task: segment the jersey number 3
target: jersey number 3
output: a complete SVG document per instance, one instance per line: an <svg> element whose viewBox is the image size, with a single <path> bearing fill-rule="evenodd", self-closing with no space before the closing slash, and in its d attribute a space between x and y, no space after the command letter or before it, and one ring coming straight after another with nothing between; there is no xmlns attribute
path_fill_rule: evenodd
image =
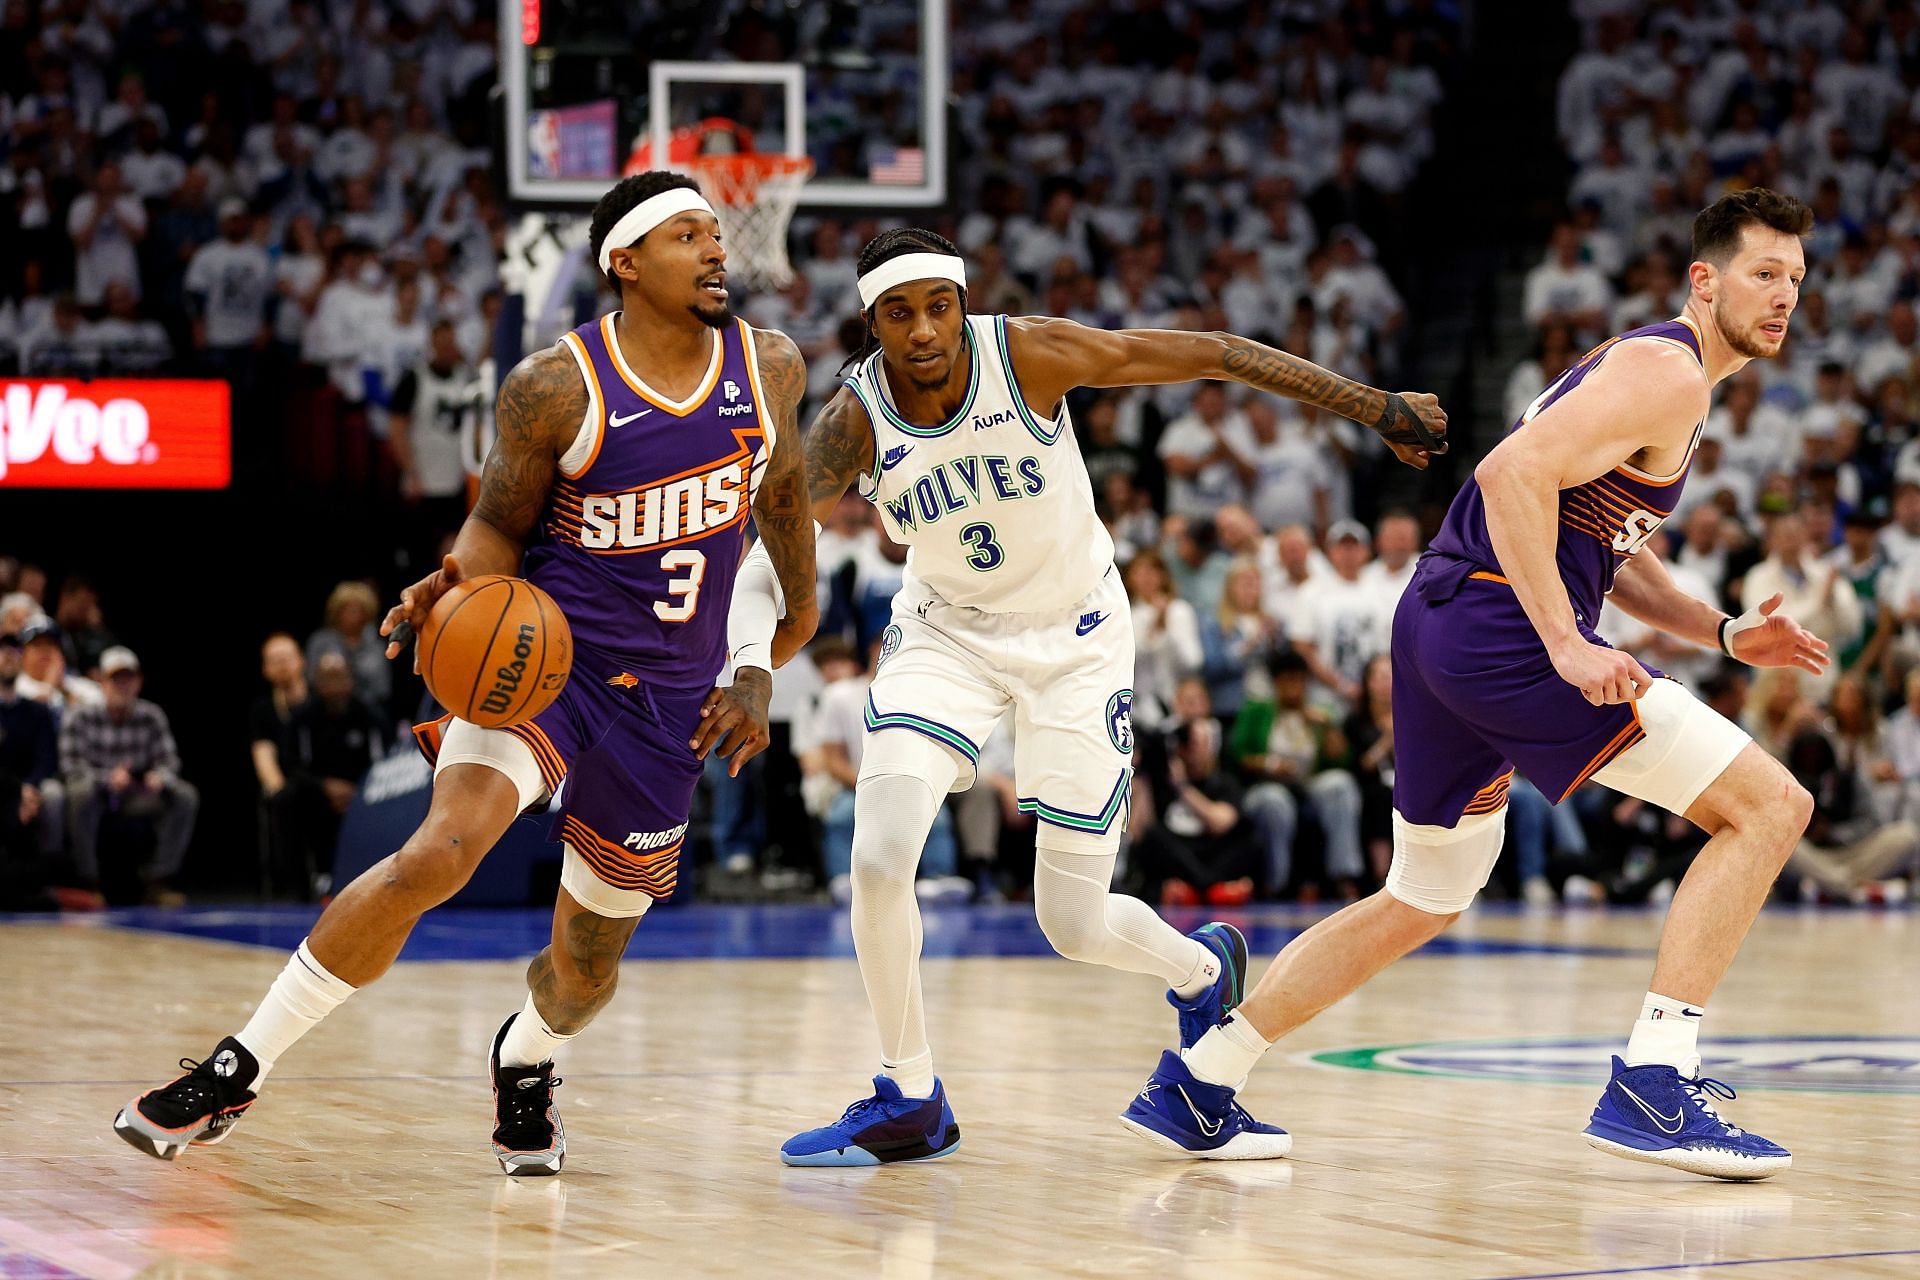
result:
<svg viewBox="0 0 1920 1280"><path fill-rule="evenodd" d="M992 525L984 522L978 522L965 526L960 532L960 537L973 551L967 558L967 563L976 570L988 571L998 567L1004 561L1004 551L994 538L995 531Z"/></svg>
<svg viewBox="0 0 1920 1280"><path fill-rule="evenodd" d="M666 585L669 596L678 597L678 602L656 601L653 606L656 615L663 621L678 623L689 621L697 613L699 595L706 568L706 553L696 550L681 549L669 551L661 557L661 569L670 575L685 570L687 576L670 578Z"/></svg>

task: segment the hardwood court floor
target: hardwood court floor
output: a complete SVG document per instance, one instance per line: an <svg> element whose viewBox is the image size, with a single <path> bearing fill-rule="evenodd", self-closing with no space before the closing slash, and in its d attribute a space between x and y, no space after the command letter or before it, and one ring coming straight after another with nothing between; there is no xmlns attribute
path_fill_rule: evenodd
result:
<svg viewBox="0 0 1920 1280"><path fill-rule="evenodd" d="M1742 1091L1730 1114L1796 1152L1796 1168L1768 1184L1717 1184L1592 1153L1579 1138L1607 1052L1621 1039L1644 991L1658 918L1642 914L1504 915L1480 910L1461 922L1450 947L1406 960L1270 1054L1245 1099L1297 1135L1291 1160L1252 1164L1166 1162L1114 1121L1143 1081L1174 1020L1153 981L1039 956L1023 909L930 918L929 940L979 934L1026 955L931 957L924 964L937 1063L955 1102L965 1144L954 1157L884 1170L787 1170L774 1157L794 1130L825 1122L866 1087L875 1045L842 916L761 912L750 936L719 909L664 913L640 932L670 939L694 920L706 932L786 955L767 920L805 922L820 958L630 961L616 1002L561 1063L570 1147L561 1178L513 1182L488 1155L489 1093L482 1072L494 1029L521 1001L523 963L508 959L403 963L284 1058L260 1103L224 1146L189 1152L173 1165L147 1159L108 1127L114 1109L238 1026L284 961L284 951L80 922L0 922L0 968L12 998L0 1040L0 1276L923 1276L1417 1277L1418 1279L1629 1274L1783 1280L1786 1277L1920 1275L1920 913L1782 912L1765 915L1715 1002L1707 1024L1708 1062ZM445 932L496 948L501 929L537 934L533 918L458 916ZM1271 950L1296 914L1254 914L1256 949ZM1346 1052L1420 1043L1521 1037L1536 1043Z"/></svg>

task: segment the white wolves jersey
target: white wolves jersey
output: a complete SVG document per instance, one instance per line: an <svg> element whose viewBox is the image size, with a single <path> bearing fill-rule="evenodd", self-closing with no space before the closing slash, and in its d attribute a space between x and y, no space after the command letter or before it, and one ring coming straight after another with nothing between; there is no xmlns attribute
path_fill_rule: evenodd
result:
<svg viewBox="0 0 1920 1280"><path fill-rule="evenodd" d="M846 382L866 410L874 435L874 470L859 480L858 491L878 508L890 537L910 548L905 572L906 592L922 583L944 601L987 612L1024 613L1064 608L1085 597L1113 565L1114 544L1096 512L1090 484L1064 402L1052 422L1033 413L1022 397L1008 354L1005 315L966 317L965 340L969 349L969 384L961 407L944 425L920 426L904 420L890 397L879 351L860 365Z"/></svg>

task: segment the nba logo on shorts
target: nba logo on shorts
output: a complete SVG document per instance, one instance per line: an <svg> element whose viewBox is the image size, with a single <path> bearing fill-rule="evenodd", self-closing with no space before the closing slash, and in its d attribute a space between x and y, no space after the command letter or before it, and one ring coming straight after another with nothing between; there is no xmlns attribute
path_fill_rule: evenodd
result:
<svg viewBox="0 0 1920 1280"><path fill-rule="evenodd" d="M1106 713L1107 730L1115 749L1124 754L1131 755L1134 743L1130 715L1134 694L1130 688L1115 693L1107 704Z"/></svg>
<svg viewBox="0 0 1920 1280"><path fill-rule="evenodd" d="M883 633L881 647L876 663L876 667L883 663L898 650L901 642L901 633L898 625L889 625Z"/></svg>

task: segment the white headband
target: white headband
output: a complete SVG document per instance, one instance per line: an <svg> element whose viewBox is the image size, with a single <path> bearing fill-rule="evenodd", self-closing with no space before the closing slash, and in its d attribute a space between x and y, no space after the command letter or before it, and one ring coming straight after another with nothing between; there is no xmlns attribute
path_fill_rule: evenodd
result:
<svg viewBox="0 0 1920 1280"><path fill-rule="evenodd" d="M934 252L908 254L890 259L858 278L857 287L863 310L871 307L887 291L906 282L923 279L945 279L964 289L966 283L965 264L960 257Z"/></svg>
<svg viewBox="0 0 1920 1280"><path fill-rule="evenodd" d="M678 187L657 194L644 200L624 214L607 233L599 252L598 262L603 273L611 270L610 254L615 249L629 247L647 233L677 214L692 211L715 212L698 189Z"/></svg>

